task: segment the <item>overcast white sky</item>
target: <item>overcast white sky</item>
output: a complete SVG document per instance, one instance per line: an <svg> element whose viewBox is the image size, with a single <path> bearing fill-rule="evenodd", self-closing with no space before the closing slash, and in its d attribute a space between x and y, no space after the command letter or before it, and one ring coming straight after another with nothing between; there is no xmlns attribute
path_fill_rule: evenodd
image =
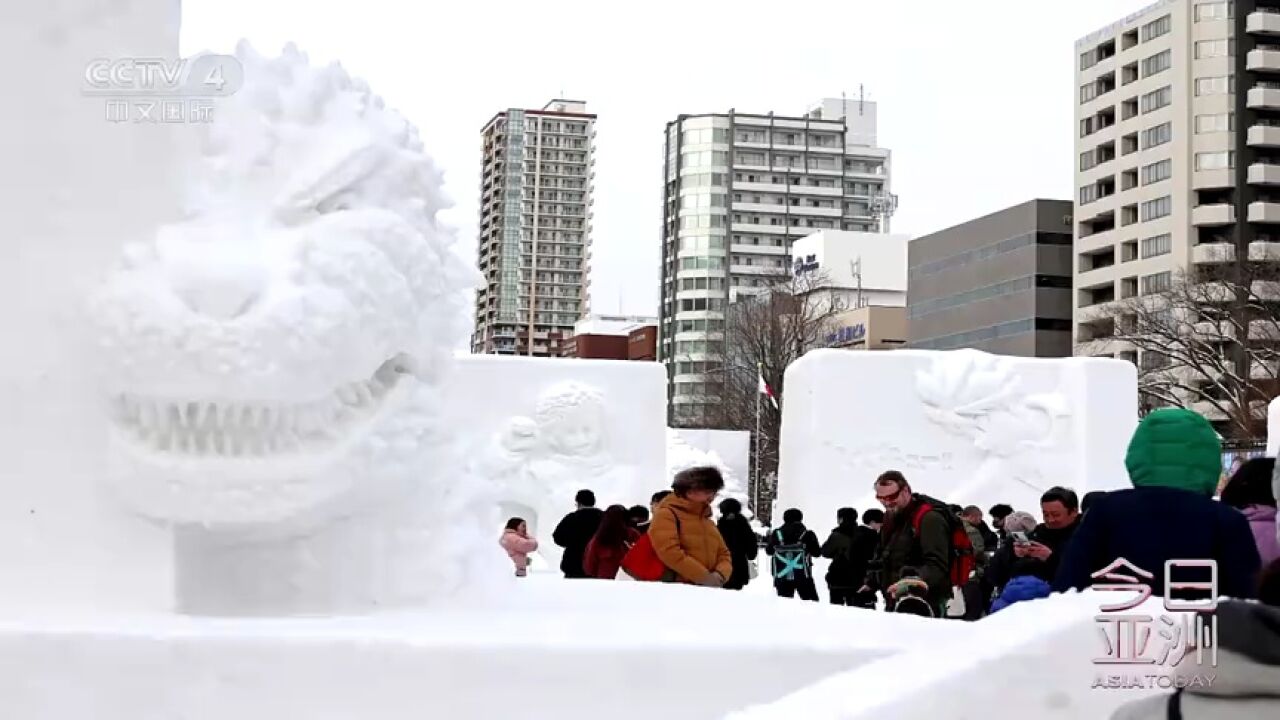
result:
<svg viewBox="0 0 1280 720"><path fill-rule="evenodd" d="M1147 5L1150 0L840 0L773 2L706 0L627 2L468 0L183 0L182 52L229 51L242 36L270 55L292 40L316 61L339 60L418 126L426 146L447 171L448 190L457 204L445 217L457 227L464 255L474 260L481 127L495 112L510 107L538 108L555 96L585 100L598 116L592 311L656 315L661 214L661 169L664 124L679 114L728 110L798 114L820 97L856 96L860 83L879 105L879 143L893 152L893 190L901 199L892 230L919 236L1034 197L1072 198L1075 39Z"/></svg>

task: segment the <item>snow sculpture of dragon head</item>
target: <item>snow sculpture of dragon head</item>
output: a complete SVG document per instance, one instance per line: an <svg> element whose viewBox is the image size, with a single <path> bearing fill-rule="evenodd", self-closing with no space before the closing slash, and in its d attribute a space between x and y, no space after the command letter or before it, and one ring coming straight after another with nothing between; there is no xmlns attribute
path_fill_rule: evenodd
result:
<svg viewBox="0 0 1280 720"><path fill-rule="evenodd" d="M926 417L949 432L971 439L979 451L995 457L1010 457L1032 448L1042 447L1054 441L1057 419L1068 414L1064 399L1057 393L1025 395L1021 392L1020 379L999 357L973 350L959 350L939 355L926 370L916 373L916 386Z"/></svg>
<svg viewBox="0 0 1280 720"><path fill-rule="evenodd" d="M186 219L159 229L153 241L128 247L122 262L92 300L111 412L115 486L133 508L157 520L215 528L275 528L322 520L379 498L394 497L423 476L422 451L436 442L437 385L466 318L465 290L475 284L475 273L451 252L452 236L435 218L446 205L441 176L410 124L336 64L316 69L291 44L278 59L265 59L242 42L235 55L243 65L245 84L237 94L220 100L190 183Z"/></svg>

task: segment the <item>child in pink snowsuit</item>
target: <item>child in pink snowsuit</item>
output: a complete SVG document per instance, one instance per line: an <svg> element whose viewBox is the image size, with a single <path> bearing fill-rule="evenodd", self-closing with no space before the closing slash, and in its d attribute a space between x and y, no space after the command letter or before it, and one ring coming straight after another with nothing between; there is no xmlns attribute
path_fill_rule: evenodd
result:
<svg viewBox="0 0 1280 720"><path fill-rule="evenodd" d="M517 577L525 577L527 573L529 553L536 551L538 547L537 540L527 534L527 523L522 518L511 518L507 523L499 542L500 546L505 550L515 566L515 573Z"/></svg>

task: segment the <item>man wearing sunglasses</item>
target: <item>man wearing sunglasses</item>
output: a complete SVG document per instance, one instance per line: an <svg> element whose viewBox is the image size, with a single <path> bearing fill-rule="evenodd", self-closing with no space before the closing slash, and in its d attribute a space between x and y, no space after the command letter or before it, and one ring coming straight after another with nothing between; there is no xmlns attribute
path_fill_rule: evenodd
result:
<svg viewBox="0 0 1280 720"><path fill-rule="evenodd" d="M881 545L868 573L866 584L859 592L877 591L886 593L889 610L895 605L891 590L901 579L903 568L914 568L928 587L927 597L935 612L940 615L951 594L950 563L950 526L946 517L947 505L913 492L905 477L899 471L891 470L880 475L875 482L876 499L884 507L885 515L881 531ZM926 503L933 507L920 516L917 529L913 520Z"/></svg>

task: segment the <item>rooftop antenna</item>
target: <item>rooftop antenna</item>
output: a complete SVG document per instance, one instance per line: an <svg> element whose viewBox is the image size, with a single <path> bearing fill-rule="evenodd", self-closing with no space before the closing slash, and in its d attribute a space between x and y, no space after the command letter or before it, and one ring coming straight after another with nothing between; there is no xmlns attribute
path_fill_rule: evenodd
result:
<svg viewBox="0 0 1280 720"><path fill-rule="evenodd" d="M860 87L859 112L860 116L864 114L864 110L865 94L864 85L860 83Z"/></svg>
<svg viewBox="0 0 1280 720"><path fill-rule="evenodd" d="M862 283L862 259L860 254L856 260L850 261L850 269L856 284L855 308L861 308L865 306L864 303Z"/></svg>

